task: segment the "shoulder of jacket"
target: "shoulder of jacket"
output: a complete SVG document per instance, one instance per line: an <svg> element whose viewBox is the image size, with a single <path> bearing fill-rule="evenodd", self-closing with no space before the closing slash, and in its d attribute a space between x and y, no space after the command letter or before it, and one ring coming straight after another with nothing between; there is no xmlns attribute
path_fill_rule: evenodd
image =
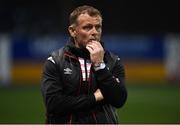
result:
<svg viewBox="0 0 180 125"><path fill-rule="evenodd" d="M57 57L61 57L62 56L64 51L64 47L61 48L57 50L52 51L50 55L50 56Z"/></svg>
<svg viewBox="0 0 180 125"><path fill-rule="evenodd" d="M64 47L61 48L56 50L55 50L50 53L48 58L46 59L48 60L55 64L58 64L63 56L64 51Z"/></svg>
<svg viewBox="0 0 180 125"><path fill-rule="evenodd" d="M105 53L105 60L106 64L109 69L113 69L116 65L119 59L120 61L120 58L118 56L111 52L107 51Z"/></svg>
<svg viewBox="0 0 180 125"><path fill-rule="evenodd" d="M112 59L111 60L116 62L118 59L118 61L121 60L119 56L111 52L107 51L107 54L108 58Z"/></svg>

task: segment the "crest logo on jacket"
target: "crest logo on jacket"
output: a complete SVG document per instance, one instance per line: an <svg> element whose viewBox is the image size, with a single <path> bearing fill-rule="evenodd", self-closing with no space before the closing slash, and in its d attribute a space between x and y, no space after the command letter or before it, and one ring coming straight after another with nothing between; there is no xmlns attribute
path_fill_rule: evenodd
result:
<svg viewBox="0 0 180 125"><path fill-rule="evenodd" d="M65 68L64 70L64 74L72 74L72 70L69 68Z"/></svg>

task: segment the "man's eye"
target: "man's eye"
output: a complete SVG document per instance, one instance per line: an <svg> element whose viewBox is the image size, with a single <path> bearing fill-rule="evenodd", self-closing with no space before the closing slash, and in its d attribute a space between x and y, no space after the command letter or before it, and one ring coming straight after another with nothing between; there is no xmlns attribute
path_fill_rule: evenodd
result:
<svg viewBox="0 0 180 125"><path fill-rule="evenodd" d="M93 27L91 26L86 26L82 29L89 30Z"/></svg>
<svg viewBox="0 0 180 125"><path fill-rule="evenodd" d="M96 26L96 30L98 31L101 30L101 26Z"/></svg>

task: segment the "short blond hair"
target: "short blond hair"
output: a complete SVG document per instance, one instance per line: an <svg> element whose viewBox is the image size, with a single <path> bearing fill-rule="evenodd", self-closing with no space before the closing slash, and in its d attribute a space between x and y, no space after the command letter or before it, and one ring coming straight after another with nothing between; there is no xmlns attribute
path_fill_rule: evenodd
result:
<svg viewBox="0 0 180 125"><path fill-rule="evenodd" d="M74 9L72 13L71 13L69 17L69 21L70 25L75 24L77 20L77 19L79 16L80 15L86 13L91 16L100 16L102 19L102 15L101 12L97 9L91 6L85 5L81 6L80 6Z"/></svg>

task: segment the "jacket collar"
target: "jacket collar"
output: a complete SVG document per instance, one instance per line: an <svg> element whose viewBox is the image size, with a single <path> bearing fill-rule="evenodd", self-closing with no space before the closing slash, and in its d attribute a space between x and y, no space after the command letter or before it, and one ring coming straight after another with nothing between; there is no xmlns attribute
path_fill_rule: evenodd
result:
<svg viewBox="0 0 180 125"><path fill-rule="evenodd" d="M66 47L66 50L77 57L85 58L86 59L90 59L90 54L88 50L87 49L77 48L75 45L73 40L71 38L67 43L65 49Z"/></svg>

